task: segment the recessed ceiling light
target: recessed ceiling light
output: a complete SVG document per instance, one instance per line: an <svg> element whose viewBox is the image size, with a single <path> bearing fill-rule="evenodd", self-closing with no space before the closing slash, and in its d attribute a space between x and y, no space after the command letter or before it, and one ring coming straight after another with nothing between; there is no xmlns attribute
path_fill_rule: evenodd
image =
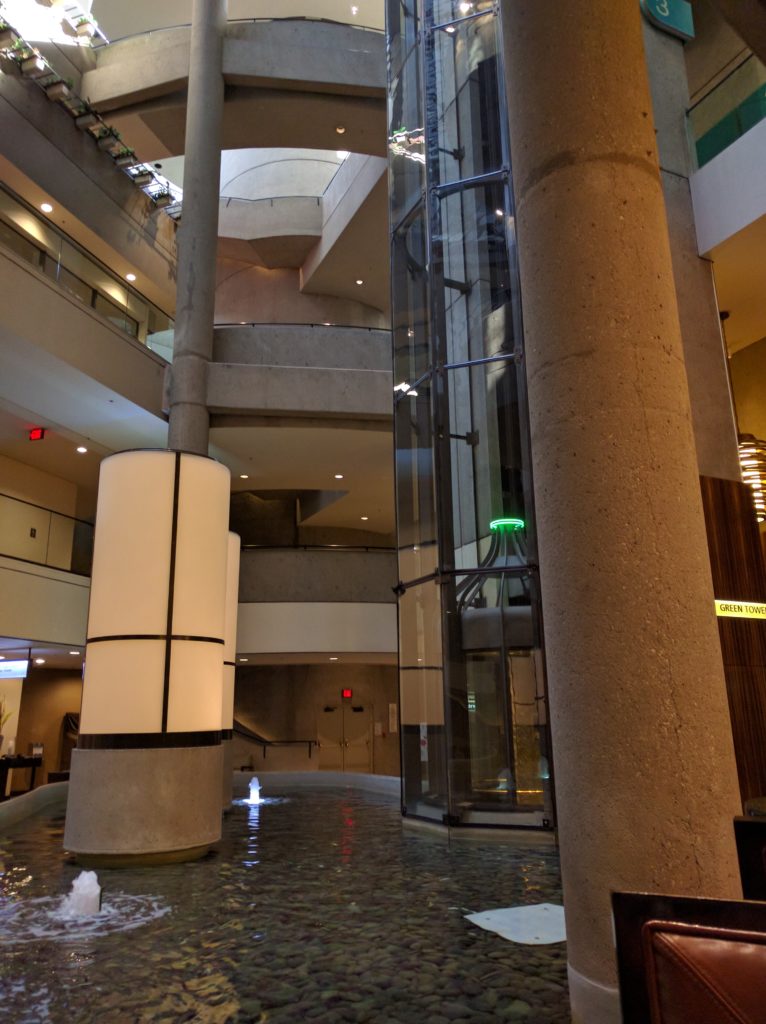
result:
<svg viewBox="0 0 766 1024"><path fill-rule="evenodd" d="M337 125L335 128L336 133L340 135L345 134L346 130L345 126L341 125Z"/></svg>
<svg viewBox="0 0 766 1024"><path fill-rule="evenodd" d="M359 286L363 285L364 282L363 279L356 279L356 284Z"/></svg>
<svg viewBox="0 0 766 1024"><path fill-rule="evenodd" d="M41 211L47 214L52 213L54 208L50 203L45 202L40 205Z"/></svg>
<svg viewBox="0 0 766 1024"><path fill-rule="evenodd" d="M338 659L338 657L336 656L332 656L328 659L331 661L337 661Z"/></svg>
<svg viewBox="0 0 766 1024"><path fill-rule="evenodd" d="M240 474L240 479L246 480L249 479L249 475L247 474Z"/></svg>
<svg viewBox="0 0 766 1024"><path fill-rule="evenodd" d="M504 215L504 211L501 209L497 209L496 208L495 213L498 218L502 218Z"/></svg>
<svg viewBox="0 0 766 1024"><path fill-rule="evenodd" d="M43 658L35 658L33 662L37 665L41 665L45 664L45 659Z"/></svg>
<svg viewBox="0 0 766 1024"><path fill-rule="evenodd" d="M362 516L360 517L362 521L366 521L370 518L367 516Z"/></svg>
<svg viewBox="0 0 766 1024"><path fill-rule="evenodd" d="M87 447L81 445L76 448L77 453L82 454L84 454L88 452L88 451Z"/></svg>
<svg viewBox="0 0 766 1024"><path fill-rule="evenodd" d="M133 273L127 273L126 276L126 280L129 282L135 282L136 280L136 275Z"/></svg>
<svg viewBox="0 0 766 1024"><path fill-rule="evenodd" d="M456 30L455 31L455 27L450 25L446 28L446 32L450 34L454 34Z"/></svg>
<svg viewBox="0 0 766 1024"><path fill-rule="evenodd" d="M244 657L241 657L237 660L241 663L248 662L249 659Z"/></svg>
<svg viewBox="0 0 766 1024"><path fill-rule="evenodd" d="M77 656L81 653L79 651L75 650L70 650L69 653L71 655Z"/></svg>
<svg viewBox="0 0 766 1024"><path fill-rule="evenodd" d="M351 9L351 11L352 15L356 16L358 14L359 10L358 6L354 5L352 5L350 9Z"/></svg>

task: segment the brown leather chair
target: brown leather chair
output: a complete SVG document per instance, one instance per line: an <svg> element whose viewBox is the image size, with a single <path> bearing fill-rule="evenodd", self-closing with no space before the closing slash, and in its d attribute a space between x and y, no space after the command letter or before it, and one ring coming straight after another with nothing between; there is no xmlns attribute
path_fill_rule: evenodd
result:
<svg viewBox="0 0 766 1024"><path fill-rule="evenodd" d="M766 902L701 899L636 893L612 893L621 999L624 1024L766 1024Z"/></svg>

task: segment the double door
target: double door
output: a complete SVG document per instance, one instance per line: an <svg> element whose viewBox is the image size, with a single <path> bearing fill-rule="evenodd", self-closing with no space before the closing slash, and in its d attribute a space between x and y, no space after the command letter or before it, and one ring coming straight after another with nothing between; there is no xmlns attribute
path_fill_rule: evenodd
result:
<svg viewBox="0 0 766 1024"><path fill-rule="evenodd" d="M352 772L371 772L373 768L372 751L372 709L362 704L323 704L317 711L317 732L319 744L319 766L321 770Z"/></svg>

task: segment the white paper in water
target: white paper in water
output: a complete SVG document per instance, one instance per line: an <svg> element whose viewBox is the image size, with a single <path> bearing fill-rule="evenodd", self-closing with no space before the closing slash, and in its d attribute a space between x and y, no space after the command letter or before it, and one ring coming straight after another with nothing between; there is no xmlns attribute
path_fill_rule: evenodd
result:
<svg viewBox="0 0 766 1024"><path fill-rule="evenodd" d="M566 941L566 937L563 906L545 903L535 905L504 908L464 915L468 921L486 930L494 932L505 939L522 944L540 945L557 943Z"/></svg>

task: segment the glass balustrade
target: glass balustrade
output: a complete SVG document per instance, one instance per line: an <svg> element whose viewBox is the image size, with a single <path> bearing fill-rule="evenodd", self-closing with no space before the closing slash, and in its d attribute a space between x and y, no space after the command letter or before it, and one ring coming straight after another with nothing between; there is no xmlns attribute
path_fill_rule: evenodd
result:
<svg viewBox="0 0 766 1024"><path fill-rule="evenodd" d="M766 67L755 55L751 55L702 99L688 111L688 123L693 152L698 167L702 167L766 117Z"/></svg>
<svg viewBox="0 0 766 1024"><path fill-rule="evenodd" d="M91 570L94 526L90 523L0 492L0 555L87 576Z"/></svg>
<svg viewBox="0 0 766 1024"><path fill-rule="evenodd" d="M0 188L0 244L31 265L73 298L97 312L114 326L169 360L172 356L172 319L113 272L7 189Z"/></svg>

